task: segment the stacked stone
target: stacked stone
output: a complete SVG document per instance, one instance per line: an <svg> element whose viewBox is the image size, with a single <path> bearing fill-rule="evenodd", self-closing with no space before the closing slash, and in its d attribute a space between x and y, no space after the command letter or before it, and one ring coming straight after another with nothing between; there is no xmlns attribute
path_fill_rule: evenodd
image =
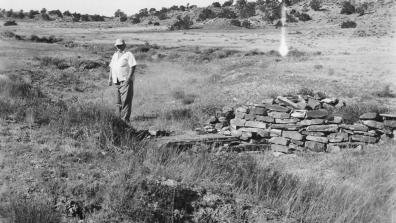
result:
<svg viewBox="0 0 396 223"><path fill-rule="evenodd" d="M294 151L298 151L309 150L317 152L336 152L343 148L356 146L368 143L375 143L379 141L381 137L394 137L396 126L396 116L373 113L367 113L362 115L359 121L353 124L344 124L342 117L333 115L328 112L346 105L345 103L333 98L325 98L315 95L314 97L302 96L290 96L286 97L280 96L273 100L267 100L260 104L256 104L248 106L242 106L235 109L235 118L231 119L229 129L232 136L237 137L242 141L253 144L271 144L271 149L278 152L287 153Z"/></svg>
<svg viewBox="0 0 396 223"><path fill-rule="evenodd" d="M235 117L234 112L232 108L228 106L226 106L221 110L223 111L217 111L215 116L210 117L210 118L204 127L205 132L208 133L219 133L225 135L231 135L230 128L230 120L234 118Z"/></svg>

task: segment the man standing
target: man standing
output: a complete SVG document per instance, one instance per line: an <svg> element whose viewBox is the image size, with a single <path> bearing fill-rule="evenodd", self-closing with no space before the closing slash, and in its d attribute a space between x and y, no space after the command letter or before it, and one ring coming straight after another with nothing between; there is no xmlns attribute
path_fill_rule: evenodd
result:
<svg viewBox="0 0 396 223"><path fill-rule="evenodd" d="M113 55L110 63L109 86L110 86L114 83L116 87L116 104L118 113L121 119L125 121L125 122L129 122L130 120L131 111L133 95L134 74L136 66L136 61L132 53L128 51L125 51L126 46L125 41L121 39L117 39L115 43L117 50Z"/></svg>

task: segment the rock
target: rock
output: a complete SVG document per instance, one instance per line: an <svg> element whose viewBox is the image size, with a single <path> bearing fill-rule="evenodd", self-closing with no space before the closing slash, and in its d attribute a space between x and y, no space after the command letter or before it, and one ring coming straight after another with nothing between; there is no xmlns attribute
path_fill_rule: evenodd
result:
<svg viewBox="0 0 396 223"><path fill-rule="evenodd" d="M396 120L396 114L380 114L381 117L385 120Z"/></svg>
<svg viewBox="0 0 396 223"><path fill-rule="evenodd" d="M288 146L273 144L271 146L271 150L275 152L287 153L289 152L289 148Z"/></svg>
<svg viewBox="0 0 396 223"><path fill-rule="evenodd" d="M368 143L375 143L379 140L375 137L360 135L354 134L356 135L353 135L349 138L353 141L363 142Z"/></svg>
<svg viewBox="0 0 396 223"><path fill-rule="evenodd" d="M295 110L291 113L291 117L296 118L304 119L306 115L307 111L308 110Z"/></svg>
<svg viewBox="0 0 396 223"><path fill-rule="evenodd" d="M246 127L260 128L265 129L267 128L267 124L262 122L254 121L246 121L245 124Z"/></svg>
<svg viewBox="0 0 396 223"><path fill-rule="evenodd" d="M291 119L275 119L275 123L280 124L294 124L298 122L300 120L293 118Z"/></svg>
<svg viewBox="0 0 396 223"><path fill-rule="evenodd" d="M345 101L339 101L335 106L336 109L340 109L346 106L346 105Z"/></svg>
<svg viewBox="0 0 396 223"><path fill-rule="evenodd" d="M321 132L315 132L301 131L301 134L304 135L318 136L322 137L320 136L325 136L325 133Z"/></svg>
<svg viewBox="0 0 396 223"><path fill-rule="evenodd" d="M279 112L270 112L269 111L268 116L279 119L285 119L290 118L290 114L289 113Z"/></svg>
<svg viewBox="0 0 396 223"><path fill-rule="evenodd" d="M318 142L324 143L328 143L329 142L328 138L324 137L321 137L308 135L306 138L306 140Z"/></svg>
<svg viewBox="0 0 396 223"><path fill-rule="evenodd" d="M384 123L385 126L390 128L393 129L391 130L396 129L396 120L385 120Z"/></svg>
<svg viewBox="0 0 396 223"><path fill-rule="evenodd" d="M334 124L329 124L331 125L315 125L309 126L305 129L309 132L338 132L338 125Z"/></svg>
<svg viewBox="0 0 396 223"><path fill-rule="evenodd" d="M292 143L296 145L302 147L300 146L304 146L304 142L302 141L292 139L291 138L290 143Z"/></svg>
<svg viewBox="0 0 396 223"><path fill-rule="evenodd" d="M338 103L338 99L336 98L324 98L326 99L322 99L321 102L324 103L334 105Z"/></svg>
<svg viewBox="0 0 396 223"><path fill-rule="evenodd" d="M363 146L365 144L361 142L343 142L341 143L330 143L327 145L331 145L340 147L342 149L346 149L355 148L359 146Z"/></svg>
<svg viewBox="0 0 396 223"><path fill-rule="evenodd" d="M270 132L269 130L259 129L258 128L257 135L263 138L269 138L270 136Z"/></svg>
<svg viewBox="0 0 396 223"><path fill-rule="evenodd" d="M210 124L216 124L218 121L217 117L213 116L211 116L207 123Z"/></svg>
<svg viewBox="0 0 396 223"><path fill-rule="evenodd" d="M253 107L250 112L251 113L255 115L260 115L264 116L267 115L267 109L262 107Z"/></svg>
<svg viewBox="0 0 396 223"><path fill-rule="evenodd" d="M333 111L335 108L333 105L324 103L323 106L322 104L323 109L330 111Z"/></svg>
<svg viewBox="0 0 396 223"><path fill-rule="evenodd" d="M239 129L238 130L242 132L246 132L257 133L259 129L257 128L248 128L244 127Z"/></svg>
<svg viewBox="0 0 396 223"><path fill-rule="evenodd" d="M301 134L297 131L283 131L282 134L283 137L295 140L303 140L303 138L304 138L302 134Z"/></svg>
<svg viewBox="0 0 396 223"><path fill-rule="evenodd" d="M299 122L298 123L298 124L303 126L318 125L324 124L327 121L324 119L309 119L311 120L305 119L307 120L303 120Z"/></svg>
<svg viewBox="0 0 396 223"><path fill-rule="evenodd" d="M271 137L273 138L269 139L269 143L274 144L281 145L285 145L286 147L289 143L289 139L282 137Z"/></svg>
<svg viewBox="0 0 396 223"><path fill-rule="evenodd" d="M286 113L290 111L290 108L284 107L279 105L269 104L255 104L256 107L262 107L266 108L271 111L281 112L285 112Z"/></svg>
<svg viewBox="0 0 396 223"><path fill-rule="evenodd" d="M236 137L238 138L242 136L242 131L233 129L231 131L231 136Z"/></svg>
<svg viewBox="0 0 396 223"><path fill-rule="evenodd" d="M238 129L236 128L241 127L245 126L246 121L244 119L234 118L236 119L232 119L231 118L230 123L231 128Z"/></svg>
<svg viewBox="0 0 396 223"><path fill-rule="evenodd" d="M237 112L235 113L235 117L240 119L244 119L244 118L246 114L247 113Z"/></svg>
<svg viewBox="0 0 396 223"><path fill-rule="evenodd" d="M262 104L273 104L274 100L273 98L266 98L268 99L263 99Z"/></svg>
<svg viewBox="0 0 396 223"><path fill-rule="evenodd" d="M341 150L340 146L332 144L328 144L327 147L326 152L333 153L339 153Z"/></svg>
<svg viewBox="0 0 396 223"><path fill-rule="evenodd" d="M222 134L226 136L231 136L232 135L230 130L221 130L223 131Z"/></svg>
<svg viewBox="0 0 396 223"><path fill-rule="evenodd" d="M305 147L310 150L316 152L325 152L326 146L325 144L319 142L311 141L306 141L305 143Z"/></svg>
<svg viewBox="0 0 396 223"><path fill-rule="evenodd" d="M314 119L318 118L318 119L327 117L328 115L328 111L323 109L318 109L320 110L311 110L307 111L306 118L310 119Z"/></svg>
<svg viewBox="0 0 396 223"><path fill-rule="evenodd" d="M255 120L255 115L253 114L248 113L250 114L245 114L244 119L247 121L251 121Z"/></svg>
<svg viewBox="0 0 396 223"><path fill-rule="evenodd" d="M290 143L289 146L289 150L296 151L300 151L300 152L304 151L304 147L302 147L292 143Z"/></svg>
<svg viewBox="0 0 396 223"><path fill-rule="evenodd" d="M378 113L372 112L368 112L370 113L365 113L360 116L359 119L364 120L376 120L378 117Z"/></svg>
<svg viewBox="0 0 396 223"><path fill-rule="evenodd" d="M346 133L344 132L340 132L338 133L332 133L327 136L327 137L329 140L329 142L334 143L343 142L348 141L349 137L350 136Z"/></svg>
<svg viewBox="0 0 396 223"><path fill-rule="evenodd" d="M300 129L301 127L302 129L302 126L295 124L272 124L271 127L273 129L291 130L291 131Z"/></svg>
<svg viewBox="0 0 396 223"><path fill-rule="evenodd" d="M224 123L219 123L215 124L215 129L220 130L224 127Z"/></svg>
<svg viewBox="0 0 396 223"><path fill-rule="evenodd" d="M272 117L268 116L262 116L256 115L255 118L258 122L259 121L269 123L274 123L275 121L276 120Z"/></svg>
<svg viewBox="0 0 396 223"><path fill-rule="evenodd" d="M243 113L248 113L249 111L247 107L243 106L244 107L238 107L236 110L236 112Z"/></svg>
<svg viewBox="0 0 396 223"><path fill-rule="evenodd" d="M343 122L343 118L340 116L334 116L330 121L330 123L337 124L339 124Z"/></svg>
<svg viewBox="0 0 396 223"><path fill-rule="evenodd" d="M240 137L239 136L240 140L244 141L248 141L251 137L252 139L252 133L250 132L242 132L241 136Z"/></svg>
<svg viewBox="0 0 396 223"><path fill-rule="evenodd" d="M295 103L287 98L282 96L278 96L277 99L278 100L284 104L293 108L298 109L304 109L304 106L303 108L297 103Z"/></svg>
<svg viewBox="0 0 396 223"><path fill-rule="evenodd" d="M369 129L366 125L360 124L353 124L351 125L343 124L338 126L341 128L346 129L354 131L363 131L367 132Z"/></svg>
<svg viewBox="0 0 396 223"><path fill-rule="evenodd" d="M371 136L373 137L377 136L377 134L375 130L371 130L367 132L359 131L353 131L354 134L358 134L367 136Z"/></svg>
<svg viewBox="0 0 396 223"><path fill-rule="evenodd" d="M308 100L307 106L312 109L315 110L315 109L319 109L321 104L320 105L320 101L310 98Z"/></svg>
<svg viewBox="0 0 396 223"><path fill-rule="evenodd" d="M364 119L363 124L371 128L379 129L383 129L385 127L384 123L372 120L365 120Z"/></svg>
<svg viewBox="0 0 396 223"><path fill-rule="evenodd" d="M270 129L270 135L271 137L276 136L281 136L282 134L282 130L276 129Z"/></svg>

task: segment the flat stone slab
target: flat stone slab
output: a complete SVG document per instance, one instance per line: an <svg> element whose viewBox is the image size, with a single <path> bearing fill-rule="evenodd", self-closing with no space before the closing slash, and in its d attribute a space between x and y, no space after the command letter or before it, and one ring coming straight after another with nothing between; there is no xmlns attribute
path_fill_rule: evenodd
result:
<svg viewBox="0 0 396 223"><path fill-rule="evenodd" d="M261 122L257 121L246 121L245 123L245 127L248 127L257 128L265 129L269 126L267 125L269 124Z"/></svg>
<svg viewBox="0 0 396 223"><path fill-rule="evenodd" d="M338 133L332 133L327 136L327 137L331 143L336 143L348 141L349 137L350 136L346 133L344 132L340 132Z"/></svg>
<svg viewBox="0 0 396 223"><path fill-rule="evenodd" d="M277 152L288 153L289 151L289 147L284 145L271 144L271 150Z"/></svg>
<svg viewBox="0 0 396 223"><path fill-rule="evenodd" d="M311 136L310 135L306 137L307 140L312 141L323 143L328 143L329 139L328 141L328 138L325 137Z"/></svg>
<svg viewBox="0 0 396 223"><path fill-rule="evenodd" d="M287 118L289 119L275 119L275 123L278 124L294 124L298 122L299 120L295 118L289 118L291 119Z"/></svg>
<svg viewBox="0 0 396 223"><path fill-rule="evenodd" d="M303 120L297 123L300 125L308 126L311 125L319 125L324 124L326 120L324 119L309 119L311 120L306 119L308 120Z"/></svg>
<svg viewBox="0 0 396 223"><path fill-rule="evenodd" d="M255 120L268 123L274 123L275 121L276 120L272 117L268 116L264 116L256 115L255 118Z"/></svg>
<svg viewBox="0 0 396 223"><path fill-rule="evenodd" d="M364 124L369 127L372 128L379 129L383 129L385 126L383 122L380 122L372 120L364 120L363 123Z"/></svg>
<svg viewBox="0 0 396 223"><path fill-rule="evenodd" d="M311 119L317 118L321 119L319 118L324 118L328 116L328 114L329 114L327 110L323 109L318 109L320 110L311 110L307 111L306 118Z"/></svg>
<svg viewBox="0 0 396 223"><path fill-rule="evenodd" d="M368 127L362 124L354 124L350 125L344 124L343 125L339 125L340 127L341 128L350 130L355 131L363 131L367 132L369 129Z"/></svg>
<svg viewBox="0 0 396 223"><path fill-rule="evenodd" d="M306 141L305 144L305 148L306 148L312 151L317 152L325 152L326 148L326 145L322 143L318 142L310 141Z"/></svg>
<svg viewBox="0 0 396 223"><path fill-rule="evenodd" d="M283 145L287 146L289 143L289 139L282 137L273 137L267 141L272 144Z"/></svg>
<svg viewBox="0 0 396 223"><path fill-rule="evenodd" d="M378 140L378 138L369 136L359 135L356 134L349 137L352 139L350 140L355 141L367 143L376 143Z"/></svg>
<svg viewBox="0 0 396 223"><path fill-rule="evenodd" d="M334 124L329 124L331 125L316 125L308 126L306 130L309 132L338 132L338 125Z"/></svg>
<svg viewBox="0 0 396 223"><path fill-rule="evenodd" d="M301 125L293 124L272 124L271 127L273 129L291 130L297 130L303 127Z"/></svg>
<svg viewBox="0 0 396 223"><path fill-rule="evenodd" d="M276 119L286 119L290 118L290 114L288 113L281 112L277 112L273 111L275 112L270 112L269 111L268 116L272 117Z"/></svg>
<svg viewBox="0 0 396 223"><path fill-rule="evenodd" d="M295 140L303 140L304 136L297 131L283 131L282 134L283 137Z"/></svg>
<svg viewBox="0 0 396 223"><path fill-rule="evenodd" d="M392 129L396 129L396 120L385 120L384 123L385 126L391 128Z"/></svg>
<svg viewBox="0 0 396 223"><path fill-rule="evenodd" d="M374 112L368 112L370 113L365 113L360 116L359 119L364 120L374 120L378 118L378 113Z"/></svg>
<svg viewBox="0 0 396 223"><path fill-rule="evenodd" d="M380 114L380 116L388 120L395 120L396 118L396 114Z"/></svg>
<svg viewBox="0 0 396 223"><path fill-rule="evenodd" d="M278 105L272 104L255 104L254 106L258 107L262 107L266 108L271 111L284 112L288 112L292 109Z"/></svg>

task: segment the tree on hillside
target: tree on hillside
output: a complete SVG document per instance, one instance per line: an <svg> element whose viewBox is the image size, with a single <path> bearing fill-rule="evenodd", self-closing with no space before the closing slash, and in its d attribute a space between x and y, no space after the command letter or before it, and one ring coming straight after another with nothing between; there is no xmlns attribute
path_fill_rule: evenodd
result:
<svg viewBox="0 0 396 223"><path fill-rule="evenodd" d="M184 5L180 5L179 8L181 11L186 11L186 7Z"/></svg>
<svg viewBox="0 0 396 223"><path fill-rule="evenodd" d="M86 22L90 21L89 16L88 14L85 14L81 15L81 20L82 22Z"/></svg>
<svg viewBox="0 0 396 223"><path fill-rule="evenodd" d="M212 5L214 7L220 8L221 6L222 5L218 2L213 2Z"/></svg>
<svg viewBox="0 0 396 223"><path fill-rule="evenodd" d="M198 16L198 21L203 21L207 19L211 19L216 17L216 15L211 9L207 8L205 8L205 10L204 8Z"/></svg>
<svg viewBox="0 0 396 223"><path fill-rule="evenodd" d="M72 16L72 13L71 15L70 11L67 10L63 12L63 15L66 16Z"/></svg>
<svg viewBox="0 0 396 223"><path fill-rule="evenodd" d="M21 19L25 18L25 14L24 14L23 10L20 10L17 16L17 17Z"/></svg>
<svg viewBox="0 0 396 223"><path fill-rule="evenodd" d="M46 14L47 11L46 8L42 8L40 12L42 14Z"/></svg>
<svg viewBox="0 0 396 223"><path fill-rule="evenodd" d="M47 14L51 15L55 15L60 18L63 18L63 15L61 11L59 10L52 10L47 12L49 13Z"/></svg>
<svg viewBox="0 0 396 223"><path fill-rule="evenodd" d="M34 16L40 14L39 11L35 10L30 10L28 14L28 18L32 19L36 17Z"/></svg>
<svg viewBox="0 0 396 223"><path fill-rule="evenodd" d="M234 2L233 0L227 0L229 1L225 1L222 6L225 7L232 6Z"/></svg>
<svg viewBox="0 0 396 223"><path fill-rule="evenodd" d="M229 8L222 8L220 12L217 16L220 18L234 19L237 18L237 15L234 11Z"/></svg>
<svg viewBox="0 0 396 223"><path fill-rule="evenodd" d="M120 17L120 14L123 12L119 9L118 8L114 14L114 17Z"/></svg>
<svg viewBox="0 0 396 223"><path fill-rule="evenodd" d="M247 0L237 0L236 4L235 2L235 7L239 10L243 9L247 4Z"/></svg>
<svg viewBox="0 0 396 223"><path fill-rule="evenodd" d="M141 17L145 17L149 16L149 12L147 8L142 8L144 9L140 9L138 14L140 18Z"/></svg>
<svg viewBox="0 0 396 223"><path fill-rule="evenodd" d="M170 10L179 10L179 7L176 5L174 5L170 7Z"/></svg>
<svg viewBox="0 0 396 223"><path fill-rule="evenodd" d="M239 13L241 18L247 18L255 15L255 11L256 3L254 2L247 2L247 0L238 0L235 5Z"/></svg>
<svg viewBox="0 0 396 223"><path fill-rule="evenodd" d="M14 13L12 9L8 10L6 13L6 17L14 17Z"/></svg>
<svg viewBox="0 0 396 223"><path fill-rule="evenodd" d="M151 16L152 15L153 15L157 12L155 8L150 8L149 12Z"/></svg>

